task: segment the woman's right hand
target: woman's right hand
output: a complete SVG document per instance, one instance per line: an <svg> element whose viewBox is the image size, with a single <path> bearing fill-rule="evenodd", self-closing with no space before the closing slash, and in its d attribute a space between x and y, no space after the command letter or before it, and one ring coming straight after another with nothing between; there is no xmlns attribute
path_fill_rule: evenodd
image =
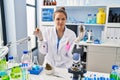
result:
<svg viewBox="0 0 120 80"><path fill-rule="evenodd" d="M37 37L38 37L38 38L41 42L43 39L42 33L40 29L39 28L35 28L37 29L32 33Z"/></svg>

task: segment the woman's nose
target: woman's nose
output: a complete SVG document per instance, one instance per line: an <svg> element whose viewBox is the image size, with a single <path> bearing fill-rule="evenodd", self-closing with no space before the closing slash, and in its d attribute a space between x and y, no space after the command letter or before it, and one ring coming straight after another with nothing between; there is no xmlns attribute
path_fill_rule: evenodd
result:
<svg viewBox="0 0 120 80"><path fill-rule="evenodd" d="M60 23L63 23L62 19L61 21L60 19Z"/></svg>

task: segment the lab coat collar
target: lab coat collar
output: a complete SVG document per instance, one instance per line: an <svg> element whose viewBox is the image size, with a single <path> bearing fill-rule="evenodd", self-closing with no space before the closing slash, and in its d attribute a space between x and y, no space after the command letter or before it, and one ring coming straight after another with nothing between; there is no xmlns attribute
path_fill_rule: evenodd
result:
<svg viewBox="0 0 120 80"><path fill-rule="evenodd" d="M60 51L62 47L65 46L65 44L62 44L64 42L66 43L68 42L68 40L66 40L67 39L67 34L69 34L68 31L67 27L65 26L65 30L64 30L64 33L59 43L59 48L58 48L58 52L60 52ZM56 27L54 27L54 30L56 32L56 45L57 45L57 41L58 41L57 32L56 32ZM57 46L56 46L57 49ZM58 54L59 54L59 53Z"/></svg>

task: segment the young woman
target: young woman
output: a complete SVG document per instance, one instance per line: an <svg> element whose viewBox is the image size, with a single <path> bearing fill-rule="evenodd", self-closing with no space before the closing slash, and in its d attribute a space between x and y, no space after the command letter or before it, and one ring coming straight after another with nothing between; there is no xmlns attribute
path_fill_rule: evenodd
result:
<svg viewBox="0 0 120 80"><path fill-rule="evenodd" d="M66 27L65 25L67 18L67 12L66 14L65 9L66 8L62 7L61 8L55 11L53 16L55 24L55 27L51 27L46 29L41 32L40 29L36 29L34 32L34 35L38 37L40 48L39 48L41 53L44 54L46 54L44 62L44 64L48 63L52 65L52 66L61 67L67 68L71 66L72 64L72 51L75 39L76 39L76 36L74 32Z"/></svg>

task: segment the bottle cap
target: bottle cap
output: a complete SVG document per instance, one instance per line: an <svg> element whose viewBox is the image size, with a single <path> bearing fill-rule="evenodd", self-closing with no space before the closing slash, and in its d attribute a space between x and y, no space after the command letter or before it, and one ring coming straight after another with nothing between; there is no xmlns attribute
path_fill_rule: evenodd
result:
<svg viewBox="0 0 120 80"><path fill-rule="evenodd" d="M88 16L91 16L91 14L88 14Z"/></svg>
<svg viewBox="0 0 120 80"><path fill-rule="evenodd" d="M28 53L28 50L24 50L23 53L26 54Z"/></svg>
<svg viewBox="0 0 120 80"><path fill-rule="evenodd" d="M118 65L113 65L112 68L114 70L118 68Z"/></svg>
<svg viewBox="0 0 120 80"><path fill-rule="evenodd" d="M13 56L9 56L8 59L11 59L9 60L13 59Z"/></svg>
<svg viewBox="0 0 120 80"><path fill-rule="evenodd" d="M96 16L96 14L93 15Z"/></svg>

